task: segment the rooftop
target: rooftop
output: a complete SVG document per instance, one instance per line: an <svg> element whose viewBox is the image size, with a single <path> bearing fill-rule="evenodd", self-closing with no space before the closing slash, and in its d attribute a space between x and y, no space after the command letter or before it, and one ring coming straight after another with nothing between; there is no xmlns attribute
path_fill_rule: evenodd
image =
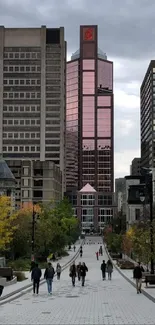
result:
<svg viewBox="0 0 155 325"><path fill-rule="evenodd" d="M105 53L100 49L98 47L98 58L102 59L107 60L107 57L106 53ZM80 49L77 50L77 51L73 53L71 57L71 61L79 58L80 56Z"/></svg>
<svg viewBox="0 0 155 325"><path fill-rule="evenodd" d="M15 178L7 164L3 158L1 154L0 155L0 180L11 180L15 181Z"/></svg>

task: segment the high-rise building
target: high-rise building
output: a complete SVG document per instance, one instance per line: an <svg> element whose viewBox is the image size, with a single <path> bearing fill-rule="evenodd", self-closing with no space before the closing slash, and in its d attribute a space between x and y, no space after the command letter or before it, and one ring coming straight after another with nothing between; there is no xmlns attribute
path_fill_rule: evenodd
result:
<svg viewBox="0 0 155 325"><path fill-rule="evenodd" d="M17 165L21 166L23 160L36 161L40 162L51 161L57 165L62 173L63 185L65 186L64 174L65 166L65 111L66 101L65 97L66 85L66 43L64 39L64 27L47 29L45 25L40 28L6 28L2 26L0 28L0 152L8 163L11 170L14 169L15 161L18 161ZM24 188L26 185L26 192L29 185L19 184L19 190L17 194L22 202L22 193L25 193ZM28 190L28 202L32 199L33 195ZM27 176L33 177L31 169ZM46 171L46 179L48 175Z"/></svg>
<svg viewBox="0 0 155 325"><path fill-rule="evenodd" d="M141 158L134 158L132 161L130 168L130 175L135 176L141 175Z"/></svg>
<svg viewBox="0 0 155 325"><path fill-rule="evenodd" d="M103 202L105 196L109 204L108 208L112 208L113 196L113 176L114 172L113 161L113 74L113 62L109 61L105 53L98 48L98 26L80 26L80 49L73 54L70 61L67 64L67 94L66 117L66 185L69 195L81 190L87 183L92 187L103 197ZM102 206L102 212L97 205L87 218L84 217L82 208L79 208L79 216L84 227L86 220L89 225L95 221L96 225L96 218L100 215L98 222L103 224L105 219L107 206ZM112 216L112 209L107 214Z"/></svg>
<svg viewBox="0 0 155 325"><path fill-rule="evenodd" d="M141 117L141 166L150 168L155 167L155 60L151 60L146 73L140 89L141 107L140 111Z"/></svg>

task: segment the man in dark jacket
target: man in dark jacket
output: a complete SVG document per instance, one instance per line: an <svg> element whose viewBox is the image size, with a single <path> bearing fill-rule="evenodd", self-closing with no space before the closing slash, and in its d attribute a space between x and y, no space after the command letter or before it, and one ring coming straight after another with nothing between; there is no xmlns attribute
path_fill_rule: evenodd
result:
<svg viewBox="0 0 155 325"><path fill-rule="evenodd" d="M139 262L137 266L135 266L134 271L134 279L136 280L136 284L137 294L141 293L142 279L142 270Z"/></svg>
<svg viewBox="0 0 155 325"><path fill-rule="evenodd" d="M52 294L52 284L55 273L55 271L51 263L48 263L48 267L46 269L44 275L45 280L46 278L48 293L51 294Z"/></svg>
<svg viewBox="0 0 155 325"><path fill-rule="evenodd" d="M33 269L32 268L31 278L33 282L33 291L34 295L36 293L38 294L39 293L39 289L40 279L42 275L41 269L37 266L39 265L37 263Z"/></svg>
<svg viewBox="0 0 155 325"><path fill-rule="evenodd" d="M106 264L104 259L101 265L102 277L103 281L104 280L106 279Z"/></svg>
<svg viewBox="0 0 155 325"><path fill-rule="evenodd" d="M82 281L82 286L84 286L85 282L86 272L88 272L88 269L84 262L83 262L80 268L80 272Z"/></svg>

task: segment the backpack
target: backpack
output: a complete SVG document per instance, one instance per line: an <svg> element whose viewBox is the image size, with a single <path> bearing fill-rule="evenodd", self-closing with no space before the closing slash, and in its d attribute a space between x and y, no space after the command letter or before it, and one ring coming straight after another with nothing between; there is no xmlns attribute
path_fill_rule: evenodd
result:
<svg viewBox="0 0 155 325"><path fill-rule="evenodd" d="M53 267L49 268L47 270L47 278L52 279L53 279L55 272Z"/></svg>

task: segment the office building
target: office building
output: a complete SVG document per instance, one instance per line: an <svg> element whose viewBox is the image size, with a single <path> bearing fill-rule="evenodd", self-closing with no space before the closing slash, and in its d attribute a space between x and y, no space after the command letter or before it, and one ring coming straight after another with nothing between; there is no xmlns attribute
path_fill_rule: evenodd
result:
<svg viewBox="0 0 155 325"><path fill-rule="evenodd" d="M141 120L141 166L150 168L155 167L155 60L152 60L149 65L143 81L141 87L140 92L141 106L140 110Z"/></svg>
<svg viewBox="0 0 155 325"><path fill-rule="evenodd" d="M0 58L1 62L0 67L0 152L8 163L11 170L14 169L14 164L18 161L19 170L24 165L23 161L35 161L44 163L46 161L52 162L59 167L62 174L63 191L65 187L65 181L64 177L65 169L65 110L66 102L65 98L66 84L66 43L64 39L64 27L50 29L43 26L40 28L7 28L0 26ZM27 185L19 184L19 189L16 194L20 197L21 201L25 200L22 193L26 193ZM29 190L27 200L32 200L33 196ZM22 175L22 170L18 173ZM51 165L53 170L53 163Z"/></svg>
<svg viewBox="0 0 155 325"><path fill-rule="evenodd" d="M67 64L67 94L66 117L66 186L68 195L70 198L74 196L88 184L87 188L99 193L102 198L106 197L106 202L109 202L107 206L94 205L94 199L88 199L88 204L91 200L90 206L80 209L78 216L81 221L83 229L94 226L103 225L106 218L107 208L109 209L108 215L111 219L113 215L113 175L114 171L113 160L113 62L108 60L106 54L98 48L98 30L97 26L80 26L80 48L72 55L71 60ZM82 194L89 196L88 191L87 194ZM79 209L77 205L77 214Z"/></svg>
<svg viewBox="0 0 155 325"><path fill-rule="evenodd" d="M141 173L141 158L134 158L132 161L130 168L130 175L133 176L137 176L139 175L140 177Z"/></svg>
<svg viewBox="0 0 155 325"><path fill-rule="evenodd" d="M3 158L2 159L2 155L0 155L0 196L6 196L10 197L11 201L11 205L14 209L15 207L15 198L16 184L16 180L14 176Z"/></svg>

